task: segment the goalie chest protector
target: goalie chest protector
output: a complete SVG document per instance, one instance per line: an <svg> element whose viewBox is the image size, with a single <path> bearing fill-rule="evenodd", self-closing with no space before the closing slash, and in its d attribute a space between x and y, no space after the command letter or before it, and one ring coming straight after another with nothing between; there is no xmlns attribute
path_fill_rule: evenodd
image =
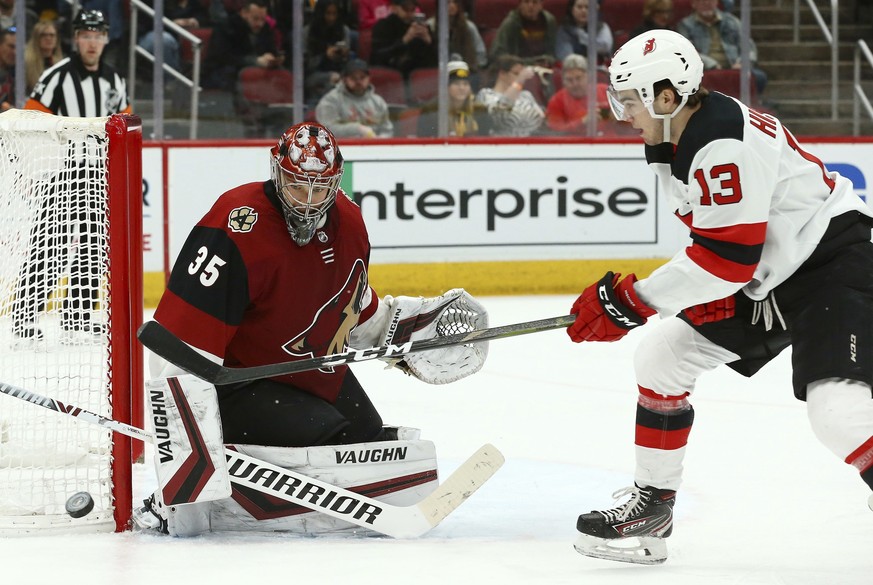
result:
<svg viewBox="0 0 873 585"><path fill-rule="evenodd" d="M155 313L155 319L189 344L224 359L227 367L249 367L317 356L344 351L353 328L374 311L379 300L369 289L367 273L370 245L360 209L340 191L324 225L307 245L300 247L290 237L271 182L245 184L225 193L192 231L178 257L166 291ZM277 379L330 401L336 400L347 367L342 366L278 377Z"/></svg>

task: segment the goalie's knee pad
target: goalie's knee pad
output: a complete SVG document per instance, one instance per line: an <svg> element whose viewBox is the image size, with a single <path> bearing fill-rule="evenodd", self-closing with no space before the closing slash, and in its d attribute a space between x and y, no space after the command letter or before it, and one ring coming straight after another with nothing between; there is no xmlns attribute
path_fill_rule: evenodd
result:
<svg viewBox="0 0 873 585"><path fill-rule="evenodd" d="M416 504L438 487L437 463L434 444L430 441L420 440L418 430L405 427L395 427L396 440L328 446L293 448L241 445L234 446L239 452L352 491L357 491L389 504L403 506ZM232 497L212 503L210 513L211 529L215 531L282 531L309 534L316 534L350 530L366 530L352 524L288 502L278 500L252 489L235 485Z"/></svg>
<svg viewBox="0 0 873 585"><path fill-rule="evenodd" d="M153 379L146 382L146 394L149 418L154 435L154 461L159 487L159 502L169 507L181 504L192 504L196 502L207 502L228 497L231 492L229 477L227 472L217 398L214 386L192 375Z"/></svg>

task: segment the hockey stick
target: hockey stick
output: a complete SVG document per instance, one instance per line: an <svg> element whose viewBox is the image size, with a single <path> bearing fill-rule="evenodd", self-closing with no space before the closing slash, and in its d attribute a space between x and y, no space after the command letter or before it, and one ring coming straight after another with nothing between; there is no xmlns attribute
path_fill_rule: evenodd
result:
<svg viewBox="0 0 873 585"><path fill-rule="evenodd" d="M224 448L232 483L252 489L274 497L348 522L394 538L411 538L423 535L441 522L487 481L504 464L504 457L493 445L487 444L482 446L429 495L417 504L406 506L395 506L241 453L231 448ZM154 437L145 430L117 421L10 384L0 382L0 393L67 415L146 442L154 442Z"/></svg>
<svg viewBox="0 0 873 585"><path fill-rule="evenodd" d="M371 360L386 357L399 357L410 353L522 335L569 326L576 319L575 314L502 326L446 336L407 342L400 345L388 345L366 349L352 349L344 352L306 359L244 368L228 368L211 361L181 340L156 321L148 321L139 328L138 337L143 345L170 363L215 385L230 384Z"/></svg>

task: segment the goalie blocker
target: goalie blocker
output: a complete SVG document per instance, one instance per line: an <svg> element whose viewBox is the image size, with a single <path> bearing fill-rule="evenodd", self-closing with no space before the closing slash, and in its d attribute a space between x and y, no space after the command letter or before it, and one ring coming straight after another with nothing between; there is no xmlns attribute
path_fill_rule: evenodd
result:
<svg viewBox="0 0 873 585"><path fill-rule="evenodd" d="M273 477L247 478L252 473L261 475L272 472L253 468L241 459L226 466L214 386L192 376L150 380L147 385L148 407L155 435L155 465L159 488L134 515L134 524L141 529L158 529L175 536L192 536L210 531L276 531L315 534L354 530L369 531L353 523L282 500L237 483L230 489L230 479L246 478L265 483L280 481ZM406 506L418 503L438 487L438 478L435 448L432 442L420 440L418 429L400 427L387 429L384 435L397 436L396 440L340 445L292 448L232 444L231 449L286 469L333 484L395 506ZM368 514L367 509L351 510L358 502L344 496L335 496L314 485L298 487L308 499L341 513Z"/></svg>

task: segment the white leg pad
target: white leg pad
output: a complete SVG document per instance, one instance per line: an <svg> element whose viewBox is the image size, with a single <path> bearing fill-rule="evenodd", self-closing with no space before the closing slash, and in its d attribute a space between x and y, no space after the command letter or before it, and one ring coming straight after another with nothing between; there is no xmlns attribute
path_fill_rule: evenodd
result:
<svg viewBox="0 0 873 585"><path fill-rule="evenodd" d="M229 477L226 464L217 399L214 386L192 375L153 379L146 383L148 415L155 438L155 464L161 500L168 508L177 505L227 498L231 494Z"/></svg>
<svg viewBox="0 0 873 585"><path fill-rule="evenodd" d="M405 506L418 503L438 487L437 461L433 442L417 439L418 430L400 427L397 437L417 437L412 439L344 445L297 448L285 448L250 445L233 445L240 452L350 490L356 491L393 505ZM211 504L210 524L213 531L281 531L308 534L317 534L343 531L369 533L367 529L262 494L253 490L242 490L234 485L232 497Z"/></svg>

